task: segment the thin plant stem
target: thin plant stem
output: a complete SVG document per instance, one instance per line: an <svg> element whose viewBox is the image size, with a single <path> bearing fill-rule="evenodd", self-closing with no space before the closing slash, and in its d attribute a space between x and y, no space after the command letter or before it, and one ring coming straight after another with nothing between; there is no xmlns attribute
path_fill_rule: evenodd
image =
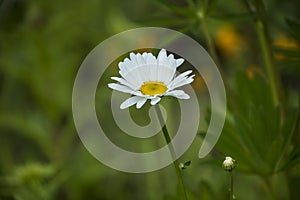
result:
<svg viewBox="0 0 300 200"><path fill-rule="evenodd" d="M208 25L207 26L207 21L206 17L204 13L206 13L203 11L201 12L199 12L198 16L200 20L201 26L201 30L205 39L208 49L209 52L218 68L222 75L222 72L220 68L220 62L216 52L216 48L214 44L213 40L209 32Z"/></svg>
<svg viewBox="0 0 300 200"><path fill-rule="evenodd" d="M271 177L265 177L264 181L265 179L265 185L266 183L267 190L271 196L273 200L277 199L276 194L275 196L274 191L272 187L271 180L270 181Z"/></svg>
<svg viewBox="0 0 300 200"><path fill-rule="evenodd" d="M245 0L247 6L249 11L255 16L255 27L258 37L259 42L262 52L264 62L271 90L273 102L275 106L281 106L283 115L285 111L284 108L284 99L282 85L279 72L276 66L271 45L271 41L267 21L267 14L264 6L263 1L251 0L253 1Z"/></svg>
<svg viewBox="0 0 300 200"><path fill-rule="evenodd" d="M216 47L214 43L212 35L210 33L208 25L207 17L207 13L205 10L205 6L203 6L201 10L199 10L197 14L200 24L199 28L204 37L208 50L209 54L211 55L212 59L216 65L220 73L225 85L226 85L226 81L225 78L224 73L221 67L221 63L219 58L217 54Z"/></svg>
<svg viewBox="0 0 300 200"><path fill-rule="evenodd" d="M209 32L207 24L207 20L204 18L200 21L202 21L202 26L201 26L203 34L205 38L208 48L209 51L211 55L217 66L220 66L220 62L217 55L215 46L212 38Z"/></svg>
<svg viewBox="0 0 300 200"><path fill-rule="evenodd" d="M268 36L267 31L262 21L258 20L259 21L256 21L255 25L263 55L264 61L266 68L271 89L272 96L273 100L275 106L279 106L282 97L281 90L281 84L280 80L279 75L275 66Z"/></svg>
<svg viewBox="0 0 300 200"><path fill-rule="evenodd" d="M232 169L230 172L229 170L230 176L230 200L233 200L234 199L233 186L233 174Z"/></svg>
<svg viewBox="0 0 300 200"><path fill-rule="evenodd" d="M178 181L178 182L183 194L183 199L186 200L187 200L187 195L185 187L183 181L181 172L179 168L179 164L176 158L175 150L171 142L171 139L163 118L159 105L157 105L159 104L155 105L155 109L160 123L162 127L163 134L166 142L168 144L169 150L171 154L173 160L173 164L175 168Z"/></svg>

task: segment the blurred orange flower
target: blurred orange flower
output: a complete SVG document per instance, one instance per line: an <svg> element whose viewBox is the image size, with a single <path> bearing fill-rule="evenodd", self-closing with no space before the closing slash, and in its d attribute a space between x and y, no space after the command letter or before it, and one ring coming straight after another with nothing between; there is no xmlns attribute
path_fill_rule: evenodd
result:
<svg viewBox="0 0 300 200"><path fill-rule="evenodd" d="M243 39L234 28L233 26L229 25L224 25L217 30L215 37L215 41L217 46L221 51L224 56L229 57L236 55L240 52L244 45L244 43Z"/></svg>

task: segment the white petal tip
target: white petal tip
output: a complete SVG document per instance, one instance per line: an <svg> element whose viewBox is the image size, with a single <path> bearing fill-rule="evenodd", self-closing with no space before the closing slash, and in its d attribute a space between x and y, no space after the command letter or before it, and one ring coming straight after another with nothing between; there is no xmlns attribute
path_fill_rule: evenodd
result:
<svg viewBox="0 0 300 200"><path fill-rule="evenodd" d="M184 61L184 59L180 58L178 59L176 59L176 67L180 66Z"/></svg>
<svg viewBox="0 0 300 200"><path fill-rule="evenodd" d="M127 108L128 107L124 107L120 106L120 109L123 110Z"/></svg>
<svg viewBox="0 0 300 200"><path fill-rule="evenodd" d="M120 110L121 108L122 110L128 108L130 106L126 105L124 105L123 102L120 106Z"/></svg>
<svg viewBox="0 0 300 200"><path fill-rule="evenodd" d="M184 93L181 93L183 94L179 94L178 96L175 96L180 99L190 99L190 96L188 94Z"/></svg>
<svg viewBox="0 0 300 200"><path fill-rule="evenodd" d="M131 104L129 104L128 101L123 102L120 106L120 109L124 110L125 109L133 105Z"/></svg>
<svg viewBox="0 0 300 200"><path fill-rule="evenodd" d="M113 83L109 83L108 86L109 88L113 89Z"/></svg>
<svg viewBox="0 0 300 200"><path fill-rule="evenodd" d="M152 99L150 103L151 103L152 106L156 105L161 99L160 97L155 97L157 98Z"/></svg>

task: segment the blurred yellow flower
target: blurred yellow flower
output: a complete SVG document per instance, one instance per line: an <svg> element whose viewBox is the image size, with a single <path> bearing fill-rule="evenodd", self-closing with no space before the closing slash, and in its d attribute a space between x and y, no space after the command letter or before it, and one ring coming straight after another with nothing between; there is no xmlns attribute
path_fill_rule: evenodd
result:
<svg viewBox="0 0 300 200"><path fill-rule="evenodd" d="M287 36L283 34L278 34L280 35L277 35L274 42L274 46L284 49L290 49L295 50L300 49L300 44L294 39ZM274 53L275 59L279 60L283 60L288 59L287 57L279 53Z"/></svg>
<svg viewBox="0 0 300 200"><path fill-rule="evenodd" d="M274 44L276 46L288 49L299 49L300 47L299 43L294 39L287 36L283 34L280 34L276 36Z"/></svg>
<svg viewBox="0 0 300 200"><path fill-rule="evenodd" d="M215 41L217 46L221 51L224 56L228 57L233 56L239 53L243 47L244 45L244 43L242 37L237 32L232 25L226 25L221 27L217 30L215 37Z"/></svg>

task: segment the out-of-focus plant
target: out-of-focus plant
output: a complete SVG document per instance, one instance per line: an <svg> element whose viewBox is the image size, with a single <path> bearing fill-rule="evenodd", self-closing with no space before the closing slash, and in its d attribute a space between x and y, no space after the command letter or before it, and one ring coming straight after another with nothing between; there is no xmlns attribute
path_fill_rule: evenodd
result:
<svg viewBox="0 0 300 200"><path fill-rule="evenodd" d="M127 29L144 25L166 27L187 33L204 46L218 65L225 81L228 100L228 112L225 127L215 150L205 160L191 159L193 164L182 172L187 189L189 199L228 199L227 179L219 165L225 155L230 155L239 162L235 170L235 195L237 199L297 199L300 195L298 188L300 181L299 167L300 161L300 130L299 103L300 49L300 25L294 10L299 7L299 2L269 1L250 0L244 1L190 0L125 1L116 0L108 1L43 1L3 1L0 16L0 52L0 186L0 199L163 199L178 199L172 171L167 168L151 174L141 175L123 174L102 166L89 155L77 138L71 116L71 96L72 86L76 71L85 55L102 40L111 35ZM204 94L205 84L202 79L195 79L194 88ZM102 112L106 112L109 106L105 103L100 106ZM196 153L200 146L194 146ZM195 143L201 146L201 140Z"/></svg>
<svg viewBox="0 0 300 200"><path fill-rule="evenodd" d="M274 52L270 31L269 20L266 8L263 1L250 0L240 4L241 11L236 13L234 9L231 9L232 13L224 15L217 13L219 1L214 0L212 1L201 0L197 1L187 1L177 6L172 5L167 1L159 1L175 16L185 19L181 24L182 30L196 35L197 40L204 40L207 48L210 54L216 63L223 71L221 62L219 58L217 48L225 52L226 56L232 56L232 52L249 45L243 41L247 38L234 35L233 29L228 26L228 22L234 22L241 21L247 23L257 35L258 41L256 47L259 50L253 54L262 61L259 65L264 67L252 67L243 72L239 66L230 81L225 77L229 102L227 119L223 133L217 145L217 149L226 155L231 155L239 161L238 171L255 174L265 180L264 186L270 198L289 198L290 194L286 193L287 183L285 179L289 177L289 171L299 165L299 119L297 97L295 91L291 90L287 87L282 86L278 65L282 65L282 63L277 63L273 56L275 51L282 54L281 58L286 56L285 65L299 64L298 56L299 50L296 38L283 41L290 44L285 46L276 44L276 48ZM213 21L224 22L222 26L227 25L223 32L219 30L216 35L216 41L214 41L212 35L214 28ZM287 22L293 34L299 37L299 26L296 22L289 20ZM283 189L279 189L275 186L280 182L284 185ZM253 65L256 61L244 64ZM282 70L282 66L280 71L288 71L293 69L288 69ZM169 21L171 27L176 25Z"/></svg>
<svg viewBox="0 0 300 200"><path fill-rule="evenodd" d="M61 182L54 179L55 170L54 170L53 166L45 165L37 163L28 163L27 165L17 167L14 172L11 176L6 177L4 181L6 184L5 190L7 194L13 196L16 200L26 199L30 200L39 199L52 199L53 193L60 183Z"/></svg>

